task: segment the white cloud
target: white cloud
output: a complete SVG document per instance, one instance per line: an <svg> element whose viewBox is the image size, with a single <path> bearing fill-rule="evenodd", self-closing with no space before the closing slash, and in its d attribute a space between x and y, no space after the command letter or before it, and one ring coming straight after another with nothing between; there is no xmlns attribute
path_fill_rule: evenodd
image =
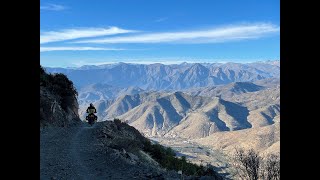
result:
<svg viewBox="0 0 320 180"><path fill-rule="evenodd" d="M110 27L108 28L93 28L73 29L67 29L59 31L54 31L44 32L40 34L40 44L48 43L53 42L69 40L80 38L96 37L99 36L112 35L126 33L134 32L136 31L123 29L116 27Z"/></svg>
<svg viewBox="0 0 320 180"><path fill-rule="evenodd" d="M95 51L99 50L106 51L114 51L125 50L123 49L111 48L107 48L91 47L40 47L40 52L57 51Z"/></svg>
<svg viewBox="0 0 320 180"><path fill-rule="evenodd" d="M195 31L169 32L155 33L127 36L118 37L102 38L98 39L84 40L76 41L75 43L129 43L213 43L230 41L239 40L249 39L262 37L274 33L279 32L280 27L272 24L262 23L255 24L246 24L229 26Z"/></svg>
<svg viewBox="0 0 320 180"><path fill-rule="evenodd" d="M55 4L46 4L48 5L40 6L40 10L44 10L55 11L59 11L67 9L66 8L66 7L61 5Z"/></svg>

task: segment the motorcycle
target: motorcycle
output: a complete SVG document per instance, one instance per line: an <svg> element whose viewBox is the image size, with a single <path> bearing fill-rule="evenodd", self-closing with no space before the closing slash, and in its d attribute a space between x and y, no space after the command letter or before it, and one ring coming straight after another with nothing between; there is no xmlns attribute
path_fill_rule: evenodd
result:
<svg viewBox="0 0 320 180"><path fill-rule="evenodd" d="M88 114L90 115L86 116L86 120L88 121L88 124L92 126L97 120L97 116L93 114Z"/></svg>

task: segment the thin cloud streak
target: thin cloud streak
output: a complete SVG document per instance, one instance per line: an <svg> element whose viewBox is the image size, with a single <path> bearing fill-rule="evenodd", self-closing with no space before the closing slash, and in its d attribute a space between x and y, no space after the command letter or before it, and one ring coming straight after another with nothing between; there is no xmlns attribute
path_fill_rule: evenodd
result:
<svg viewBox="0 0 320 180"><path fill-rule="evenodd" d="M126 49L111 48L107 48L91 47L40 47L40 52L58 51L117 51L124 50Z"/></svg>
<svg viewBox="0 0 320 180"><path fill-rule="evenodd" d="M65 10L67 8L65 6L56 4L46 4L48 5L40 6L40 10L57 11Z"/></svg>
<svg viewBox="0 0 320 180"><path fill-rule="evenodd" d="M215 43L231 41L258 38L274 33L279 32L280 27L272 24L262 23L254 24L231 26L209 29L197 31L170 32L158 33L153 33L137 35L129 36L115 37L95 39L87 40L76 41L73 43L95 43L100 44L123 43Z"/></svg>
<svg viewBox="0 0 320 180"><path fill-rule="evenodd" d="M85 38L101 36L111 35L127 33L135 32L137 31L122 29L117 27L111 26L113 27L105 28L93 28L73 29L67 29L59 31L54 31L44 32L40 34L40 44L48 43L53 42L69 40L81 38Z"/></svg>

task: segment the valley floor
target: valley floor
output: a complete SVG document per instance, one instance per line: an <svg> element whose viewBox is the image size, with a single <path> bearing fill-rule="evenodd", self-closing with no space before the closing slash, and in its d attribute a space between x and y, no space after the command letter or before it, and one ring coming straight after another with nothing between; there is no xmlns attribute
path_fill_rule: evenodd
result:
<svg viewBox="0 0 320 180"><path fill-rule="evenodd" d="M216 167L215 169L218 173L226 178L233 179L233 175L237 172L230 165L231 156L233 155L235 148L253 149L261 155L263 156L269 154L276 154L280 152L280 122L277 122L271 125L262 127L252 128L234 131L221 132L215 133L207 137L202 138L198 139L191 139L174 137L159 137L155 138L149 137L154 141L155 141L164 146L169 147L176 151L178 156L185 156L190 162L203 165L210 164Z"/></svg>
<svg viewBox="0 0 320 180"><path fill-rule="evenodd" d="M149 138L156 142L162 145L167 147L171 147L177 154L177 156L185 156L190 162L203 165L210 164L216 167L215 169L219 174L224 176L227 179L232 178L232 174L233 170L230 167L228 163L228 159L227 155L220 150L211 148L186 139L180 138L174 138L170 139L166 138Z"/></svg>

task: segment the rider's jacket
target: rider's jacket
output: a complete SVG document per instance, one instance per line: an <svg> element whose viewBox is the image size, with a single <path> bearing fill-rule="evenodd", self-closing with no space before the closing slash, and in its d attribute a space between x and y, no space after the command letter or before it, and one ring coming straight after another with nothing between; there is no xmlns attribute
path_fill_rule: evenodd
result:
<svg viewBox="0 0 320 180"><path fill-rule="evenodd" d="M86 111L87 113L91 114L96 113L96 109L93 107L88 107Z"/></svg>

